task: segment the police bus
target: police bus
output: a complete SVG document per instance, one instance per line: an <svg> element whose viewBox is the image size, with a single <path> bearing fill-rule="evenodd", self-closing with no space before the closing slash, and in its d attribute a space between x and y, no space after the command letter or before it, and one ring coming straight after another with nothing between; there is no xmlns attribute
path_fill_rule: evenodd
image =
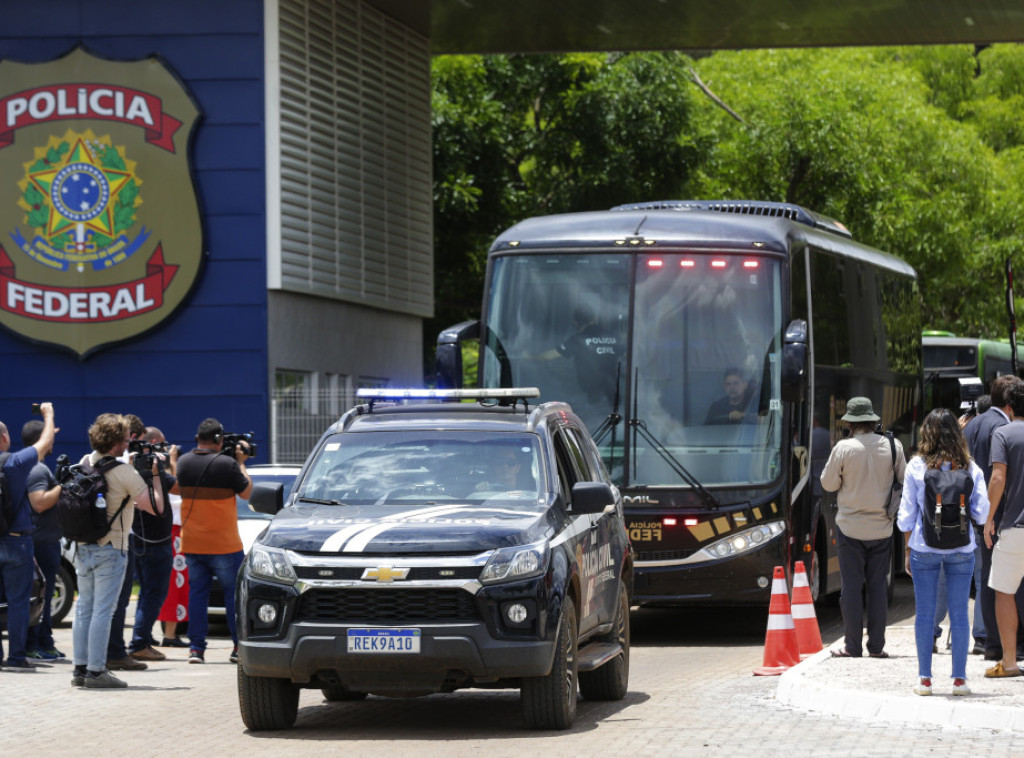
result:
<svg viewBox="0 0 1024 758"><path fill-rule="evenodd" d="M795 205L769 202L669 201L620 206L611 210L533 218L511 227L491 245L481 320L450 327L437 338L438 386L538 386L544 398L568 400L595 436L609 471L625 496L627 524L637 555L634 604L768 604L773 567L804 560L814 597L840 589L833 504L823 498L817 478L832 446L841 436L839 421L849 397L870 396L884 424L911 450L921 400L921 322L915 271L900 259L854 241L841 223ZM478 340L478 376L464 378L464 356Z"/></svg>

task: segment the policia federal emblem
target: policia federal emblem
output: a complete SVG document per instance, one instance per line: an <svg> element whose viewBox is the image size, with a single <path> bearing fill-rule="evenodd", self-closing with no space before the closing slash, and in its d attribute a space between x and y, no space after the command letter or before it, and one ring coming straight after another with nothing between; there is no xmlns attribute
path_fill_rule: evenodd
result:
<svg viewBox="0 0 1024 758"><path fill-rule="evenodd" d="M83 358L94 351L154 329L180 306L199 274L203 247L201 220L187 148L200 111L178 78L157 58L126 62L104 60L79 48L59 60L37 65L0 60L0 324L27 339L67 348Z"/></svg>

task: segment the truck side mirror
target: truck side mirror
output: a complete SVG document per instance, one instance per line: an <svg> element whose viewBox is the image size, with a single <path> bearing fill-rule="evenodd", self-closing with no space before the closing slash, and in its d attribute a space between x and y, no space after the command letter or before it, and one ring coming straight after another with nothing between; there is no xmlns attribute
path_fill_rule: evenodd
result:
<svg viewBox="0 0 1024 758"><path fill-rule="evenodd" d="M260 483L254 485L249 498L249 504L254 511L271 515L275 515L283 508L283 493L284 485L280 483Z"/></svg>
<svg viewBox="0 0 1024 758"><path fill-rule="evenodd" d="M804 399L807 383L808 349L807 321L800 319L794 319L786 328L783 339L781 389L782 400L788 402L799 402Z"/></svg>

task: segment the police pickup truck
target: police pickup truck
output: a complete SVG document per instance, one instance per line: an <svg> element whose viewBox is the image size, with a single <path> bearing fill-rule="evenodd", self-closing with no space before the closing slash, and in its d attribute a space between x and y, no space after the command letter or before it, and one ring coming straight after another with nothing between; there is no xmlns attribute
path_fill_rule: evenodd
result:
<svg viewBox="0 0 1024 758"><path fill-rule="evenodd" d="M249 501L255 509L277 515L249 552L238 578L237 625L239 640L238 692L242 721L252 730L291 728L296 720L300 688L319 688L329 701L364 699L369 694L404 698L471 687L519 688L523 717L532 729L567 729L575 718L578 693L593 700L618 700L626 695L629 669L629 618L633 560L624 523L622 500L583 424L565 403L528 404L539 392L532 388L477 390L359 390L364 403L347 412L317 443L285 503L279 485L256 485Z"/></svg>

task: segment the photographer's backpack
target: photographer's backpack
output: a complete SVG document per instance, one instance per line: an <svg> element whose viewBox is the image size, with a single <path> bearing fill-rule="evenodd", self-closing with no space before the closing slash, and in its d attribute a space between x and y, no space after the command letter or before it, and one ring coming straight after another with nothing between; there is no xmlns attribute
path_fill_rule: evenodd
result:
<svg viewBox="0 0 1024 758"><path fill-rule="evenodd" d="M9 532L14 520L14 503L10 491L10 487L6 477L2 470L11 453L2 453L0 456L0 535L5 535Z"/></svg>
<svg viewBox="0 0 1024 758"><path fill-rule="evenodd" d="M969 469L955 469L945 470L928 468L924 474L925 492L921 531L922 536L928 546L937 549L949 549L968 546L970 542L971 518L970 513L970 501L974 485Z"/></svg>
<svg viewBox="0 0 1024 758"><path fill-rule="evenodd" d="M106 514L106 507L96 507L97 496L106 496L107 486L105 474L122 463L116 459L107 457L98 462L95 467L86 463L77 464L69 468L63 481L56 507L62 537L82 543L95 543L109 532L111 524L121 513L130 498L126 496L116 513L108 520Z"/></svg>

